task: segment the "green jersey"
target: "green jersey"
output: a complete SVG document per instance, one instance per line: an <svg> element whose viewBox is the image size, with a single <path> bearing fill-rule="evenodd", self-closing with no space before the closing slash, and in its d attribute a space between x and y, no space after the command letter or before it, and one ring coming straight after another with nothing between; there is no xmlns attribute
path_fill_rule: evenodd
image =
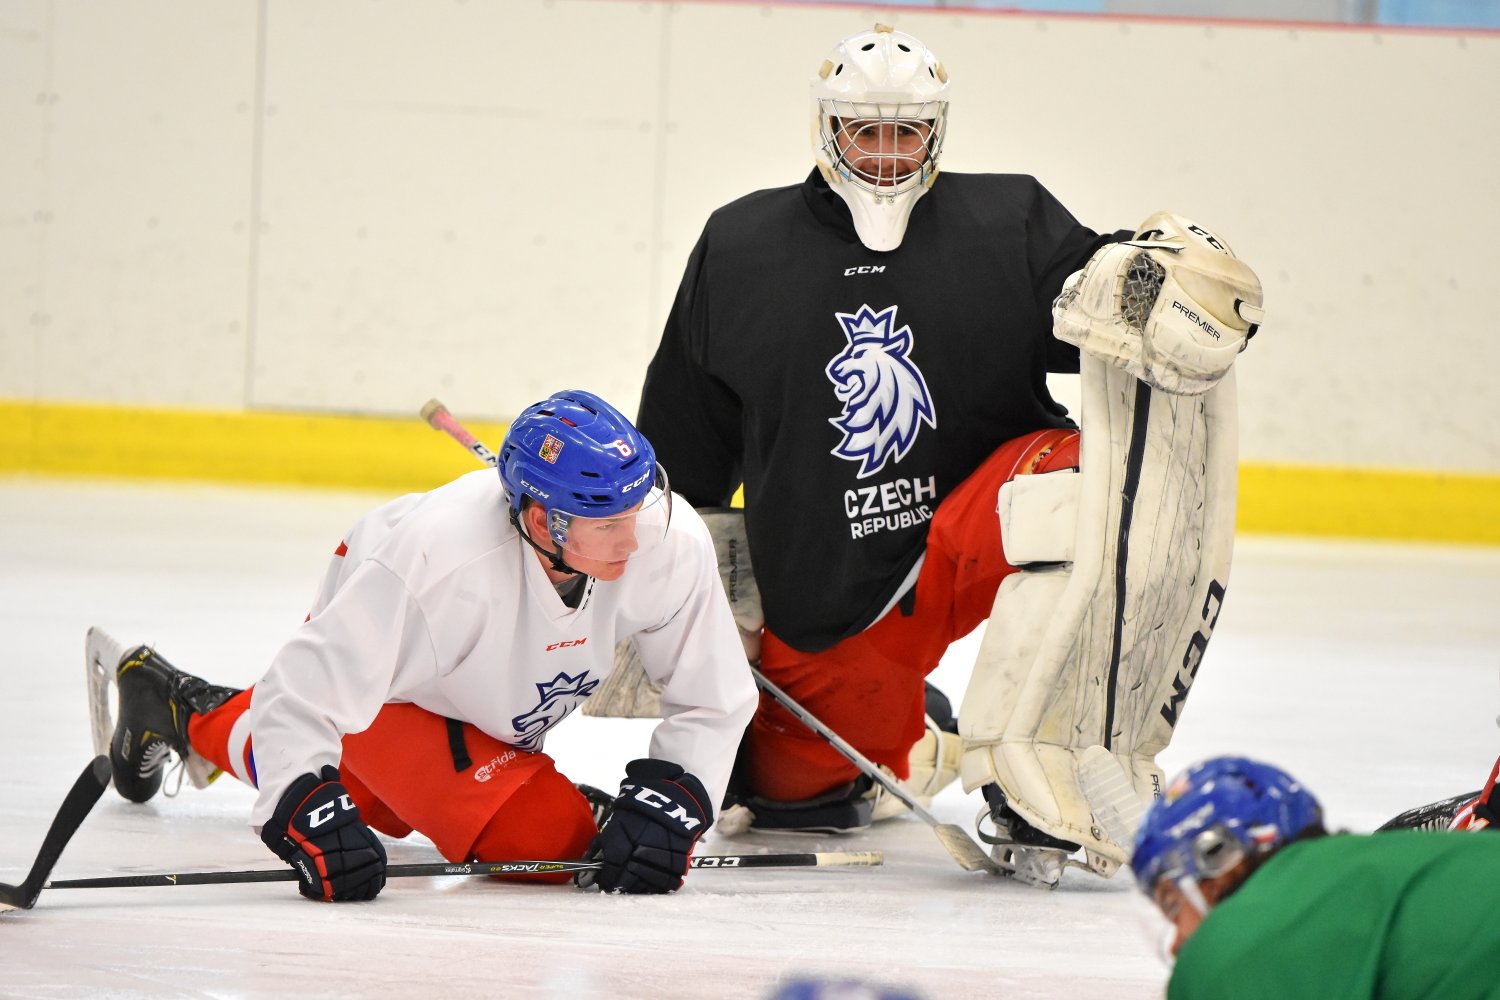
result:
<svg viewBox="0 0 1500 1000"><path fill-rule="evenodd" d="M1178 955L1168 989L1168 1000L1234 1000L1238 998L1404 1000L1423 998L1500 1000L1500 835L1399 831L1365 835L1338 835L1297 843L1281 850L1209 914Z"/></svg>

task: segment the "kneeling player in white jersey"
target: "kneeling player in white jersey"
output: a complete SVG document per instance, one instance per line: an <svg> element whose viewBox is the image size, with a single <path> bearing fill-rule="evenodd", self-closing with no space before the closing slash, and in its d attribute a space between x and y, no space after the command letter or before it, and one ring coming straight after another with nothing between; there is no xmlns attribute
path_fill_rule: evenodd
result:
<svg viewBox="0 0 1500 1000"><path fill-rule="evenodd" d="M168 751L178 755L200 787L217 768L259 788L251 819L267 846L299 872L302 895L323 900L370 900L385 884L386 850L371 829L396 838L420 830L449 861L591 857L603 866L580 877L580 884L633 893L669 892L681 886L694 845L711 824L757 694L719 578L709 533L688 504L676 505L650 443L613 407L592 394L571 390L531 406L512 423L500 452L500 475L478 470L426 494L404 496L364 516L338 548L311 614L250 690L218 687L174 668L150 647L123 648L95 629L88 645L97 742L108 740L116 787L128 800L147 801L161 788ZM583 702L612 668L615 642L632 636L652 679L662 685L664 714L651 739L648 757L633 761L602 832L588 800L541 749L547 733ZM119 685L119 724L109 722L106 682L113 675Z"/></svg>

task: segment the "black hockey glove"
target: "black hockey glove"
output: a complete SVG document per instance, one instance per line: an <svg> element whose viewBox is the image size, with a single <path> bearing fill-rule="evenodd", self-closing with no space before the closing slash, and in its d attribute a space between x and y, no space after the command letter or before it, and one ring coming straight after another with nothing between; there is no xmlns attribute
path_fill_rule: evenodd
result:
<svg viewBox="0 0 1500 1000"><path fill-rule="evenodd" d="M299 892L308 898L327 901L373 900L385 885L387 856L383 844L361 820L358 808L349 797L336 768L325 765L320 775L306 774L297 779L282 796L270 820L262 828L261 837L265 844L299 874Z"/></svg>
<svg viewBox="0 0 1500 1000"><path fill-rule="evenodd" d="M649 758L630 761L609 821L588 847L587 858L602 862L602 868L575 874L575 883L584 889L595 886L607 892L642 893L669 893L681 887L695 843L712 822L713 811L703 783L673 762Z"/></svg>

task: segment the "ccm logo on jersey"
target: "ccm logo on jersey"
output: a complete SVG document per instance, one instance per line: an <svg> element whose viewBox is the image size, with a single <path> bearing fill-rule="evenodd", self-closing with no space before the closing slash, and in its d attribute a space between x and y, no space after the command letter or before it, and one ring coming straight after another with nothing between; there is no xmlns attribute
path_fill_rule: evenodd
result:
<svg viewBox="0 0 1500 1000"><path fill-rule="evenodd" d="M627 785L623 785L624 790L634 788L633 799L658 810L664 810L664 807L672 804L672 800L660 793L647 788ZM701 824L701 820L691 816L681 805L677 805L673 810L665 812L668 817L680 823L689 832Z"/></svg>
<svg viewBox="0 0 1500 1000"><path fill-rule="evenodd" d="M545 647L545 651L553 651L559 649L584 645L587 641L587 637L583 637L575 640L566 640L551 644Z"/></svg>
<svg viewBox="0 0 1500 1000"><path fill-rule="evenodd" d="M843 276L851 276L865 274L883 273L886 269L886 265L865 265L863 266L849 267L843 270Z"/></svg>
<svg viewBox="0 0 1500 1000"><path fill-rule="evenodd" d="M308 826L314 829L333 819L335 807L342 811L353 811L356 807L347 793L342 795L334 802L323 803L307 814Z"/></svg>

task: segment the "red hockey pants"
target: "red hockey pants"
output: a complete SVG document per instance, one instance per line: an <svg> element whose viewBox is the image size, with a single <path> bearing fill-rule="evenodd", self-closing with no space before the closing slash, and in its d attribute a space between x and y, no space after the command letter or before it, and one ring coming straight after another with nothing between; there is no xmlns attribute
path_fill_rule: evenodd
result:
<svg viewBox="0 0 1500 1000"><path fill-rule="evenodd" d="M492 738L466 722L461 725L462 745L470 760L466 767L458 769L450 742L448 720L411 703L387 704L367 730L344 737L339 773L367 825L396 839L417 831L431 839L442 856L452 862L580 858L597 831L588 802L546 754L523 751ZM222 769L236 775L253 775L250 747L239 762L230 760L229 738L234 723L249 707L252 688L240 693L216 709L189 722L189 738L195 751ZM556 883L567 881L568 875L502 876Z"/></svg>

